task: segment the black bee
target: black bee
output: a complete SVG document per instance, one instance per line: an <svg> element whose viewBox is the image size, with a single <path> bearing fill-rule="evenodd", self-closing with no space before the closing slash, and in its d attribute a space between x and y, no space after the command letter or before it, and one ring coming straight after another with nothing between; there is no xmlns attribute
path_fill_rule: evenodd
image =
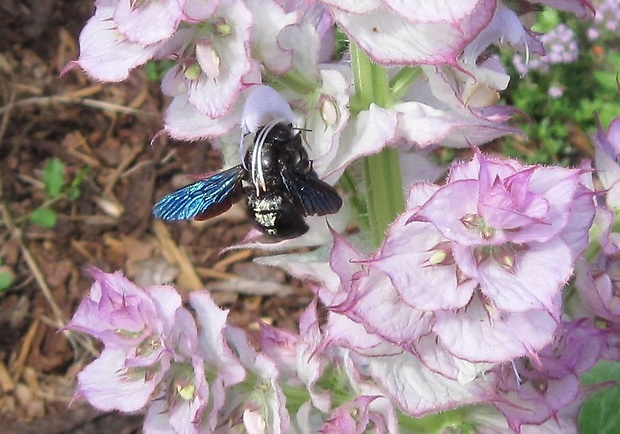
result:
<svg viewBox="0 0 620 434"><path fill-rule="evenodd" d="M193 218L203 220L213 217L225 211L245 195L249 215L259 230L265 234L282 239L295 238L307 232L308 227L303 217L316 215L321 216L337 212L342 207L342 200L333 187L321 180L313 169L312 162L302 144L301 133L293 128L292 124L274 121L258 129L252 145L247 151L241 164L198 181L164 196L153 208L153 216L165 220L181 220Z"/></svg>

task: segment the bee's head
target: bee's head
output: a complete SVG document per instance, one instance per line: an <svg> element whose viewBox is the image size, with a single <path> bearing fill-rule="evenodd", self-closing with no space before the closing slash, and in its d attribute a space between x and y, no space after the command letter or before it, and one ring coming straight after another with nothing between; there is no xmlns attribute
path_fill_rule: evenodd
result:
<svg viewBox="0 0 620 434"><path fill-rule="evenodd" d="M296 134L294 129L291 123L280 122L275 124L268 124L260 129L258 131L256 136L257 138L262 137L265 142L286 144L294 138ZM263 129L265 130L263 134L261 134Z"/></svg>

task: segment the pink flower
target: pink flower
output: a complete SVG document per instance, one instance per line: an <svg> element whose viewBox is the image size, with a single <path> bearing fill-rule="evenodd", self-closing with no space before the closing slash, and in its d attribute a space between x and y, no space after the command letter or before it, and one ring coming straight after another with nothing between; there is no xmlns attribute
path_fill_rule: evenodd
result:
<svg viewBox="0 0 620 434"><path fill-rule="evenodd" d="M407 414L418 417L439 411L457 408L461 406L485 402L492 396L493 375L475 375L470 378L451 378L436 371L408 347L406 348L391 344L372 331L366 329L366 325L348 317L332 311L324 328L326 345L332 348L339 347L349 349L349 359L343 362L348 376L356 389L368 396L378 395L387 397L390 401ZM430 338L429 351L441 351L434 338ZM389 422L389 416L384 419ZM484 371L489 370L486 365Z"/></svg>
<svg viewBox="0 0 620 434"><path fill-rule="evenodd" d="M145 433L156 432L199 433L201 423L205 410L209 404L217 403L217 398L210 395L211 391L206 380L204 361L199 357L195 356L182 362L178 361L172 365L162 383L159 395L154 397L147 411L144 423L144 429Z"/></svg>
<svg viewBox="0 0 620 434"><path fill-rule="evenodd" d="M184 17L183 8L184 0L142 1L122 0L118 0L114 13L112 17L117 26L119 31L125 35L131 41L142 44L147 45L159 42L168 39L176 30L179 24ZM148 23L156 23L156 25L144 25Z"/></svg>
<svg viewBox="0 0 620 434"><path fill-rule="evenodd" d="M149 294L129 281L121 272L105 273L95 268L90 268L90 272L95 281L87 298L82 301L66 328L89 334L101 340L107 347L116 348L125 348L134 347L155 336L162 334L165 326L161 319L155 302ZM180 298L175 294L169 292L169 287L153 286L146 291L152 291L159 297L165 297L165 302L171 310L180 307Z"/></svg>
<svg viewBox="0 0 620 434"><path fill-rule="evenodd" d="M382 419L369 411L369 406L376 397L360 396L352 402L347 402L337 408L331 413L330 417L320 429L320 434L331 434L350 433L361 434L365 432L371 427L380 432L387 432L388 428Z"/></svg>
<svg viewBox="0 0 620 434"><path fill-rule="evenodd" d="M120 30L118 25L113 19L118 7L119 0L97 0L96 5L96 12L83 29L79 37L80 52L79 59L66 66L65 71L79 66L89 75L97 80L117 82L126 79L132 69L145 63L152 58L162 45L163 41L146 44L131 39Z"/></svg>
<svg viewBox="0 0 620 434"><path fill-rule="evenodd" d="M455 108L437 110L434 106L442 105L436 100L433 105L412 101L397 104L393 108L398 117L397 137L396 141L401 149L408 150L424 149L439 146L461 148L473 145L480 145L502 136L517 133L516 129L506 124L510 116L500 117L490 108L485 112L476 110L472 107L465 106L472 101L455 101ZM441 85L446 86L450 82L444 81ZM437 79L428 75L430 81Z"/></svg>
<svg viewBox="0 0 620 434"><path fill-rule="evenodd" d="M595 262L591 264L587 264L585 260L579 260L576 269L576 279L575 284L578 291L580 300L583 304L588 315L601 321L606 321L609 326L620 327L620 261L616 255L610 256L602 254L596 258Z"/></svg>
<svg viewBox="0 0 620 434"><path fill-rule="evenodd" d="M84 397L94 407L104 411L117 410L127 412L137 411L145 407L151 399L156 388L161 382L165 373L169 368L170 362L168 357L163 357L158 361L149 366L135 367L127 366L127 359L131 357L127 350L106 348L97 359L81 371L78 375L78 384L75 397Z"/></svg>
<svg viewBox="0 0 620 434"><path fill-rule="evenodd" d="M155 286L142 290L131 283L120 273L104 273L98 270L92 270L96 280L89 295L81 304L67 328L91 334L101 339L106 346L100 357L78 374L78 388L75 396L83 396L96 408L107 410L136 411L148 406L145 431L172 430L176 432L198 433L203 425L213 430L229 417L234 408L224 409L227 391L246 379L245 368L227 344L226 313L217 307L206 292L193 292L190 301L198 319L198 327L190 312L181 305L181 298L171 286ZM246 357L238 336L235 341L237 354ZM212 376L207 383L206 371Z"/></svg>
<svg viewBox="0 0 620 434"><path fill-rule="evenodd" d="M190 303L194 311L199 328L197 341L197 348L193 349L195 354L203 360L207 370L211 372L212 378L209 384L209 411L202 416L202 425L213 431L229 414L232 409L224 409L227 390L243 382L247 374L241 362L229 345L226 338L227 328L227 311L220 309L213 301L207 291L195 291L190 296Z"/></svg>
<svg viewBox="0 0 620 434"><path fill-rule="evenodd" d="M97 408L108 410L134 411L144 407L168 370L173 359L167 341L176 312L181 306L180 296L170 287L162 286L149 287L146 292L132 284L120 273L104 273L93 268L91 271L96 280L88 297L82 302L71 321L67 324L67 328L91 334L103 341L106 346L100 357L84 369L78 376L78 387L76 395L83 396Z"/></svg>
<svg viewBox="0 0 620 434"><path fill-rule="evenodd" d="M285 11L275 0L251 0L246 2L248 7L252 13L254 19L254 23L252 27L252 34L253 58L260 59L267 68L278 75L284 74L293 67L293 63L294 51L285 47L282 40L282 32L286 29L295 28L299 20L298 14L289 11Z"/></svg>
<svg viewBox="0 0 620 434"><path fill-rule="evenodd" d="M242 364L249 373L253 374L249 387L245 386L228 391L229 398L239 406L234 409L234 413L242 413L245 427L248 432L262 432L266 428L273 433L286 433L291 420L285 406L286 399L281 388L278 368L274 362L264 354L255 350L250 344L247 335L240 329L229 327L227 331L227 338ZM256 430L261 426L263 430Z"/></svg>
<svg viewBox="0 0 620 434"><path fill-rule="evenodd" d="M366 259L353 252L342 255L368 265L371 270L347 271L353 266L333 261L341 243L337 241L332 254L332 267L340 276L344 292L351 294L346 302L347 314L363 322L367 328L396 344L406 342L401 335L422 319L430 316L432 326L424 333L407 334L408 339L418 339L432 330L441 344L455 357L477 363L506 361L521 356L535 356L553 337L561 310L560 291L572 273L574 259L583 249L594 210L592 194L579 184L581 170L520 166L517 162L491 160L476 152L473 162L454 165L446 186L414 185L410 192L406 212L392 224L382 247L372 258ZM399 325L399 309L409 312L402 316L410 321ZM384 317L379 312L388 310L390 305L395 305L390 314Z"/></svg>
<svg viewBox="0 0 620 434"><path fill-rule="evenodd" d="M158 53L159 58L168 55L178 57L180 63L168 71L163 86L168 89L176 89L176 94L187 92L189 103L200 113L211 118L217 119L229 113L244 86L244 79L252 70L249 45L252 20L251 13L241 0L223 0L213 14L199 23L180 29Z"/></svg>
<svg viewBox="0 0 620 434"><path fill-rule="evenodd" d="M475 0L462 1L450 7L444 7L426 2L408 2L400 0L344 1L323 0L321 1L331 13L335 20L349 35L374 60L383 65L442 64L456 64L456 59L466 46L490 21L494 13L495 1Z"/></svg>
<svg viewBox="0 0 620 434"><path fill-rule="evenodd" d="M514 362L514 367L506 363L498 368L498 394L502 399L494 404L506 417L511 428L518 432L522 424L539 425L551 419L557 419L562 410L569 407L576 401L580 401L581 392L579 375L594 366L601 356L606 339L606 333L594 326L592 322L586 319L567 323L563 323L554 341L539 353L539 363L532 363L522 359ZM572 408L574 421L579 408Z"/></svg>
<svg viewBox="0 0 620 434"><path fill-rule="evenodd" d="M498 71L493 68L488 68L489 64L479 62L480 57L490 44L508 45L514 49L524 52L529 56L529 52L544 54L543 44L535 38L533 34L525 28L517 14L502 3L498 3L491 21L462 52L460 59L462 68L475 77L474 81L482 81L496 90L503 90L508 86L509 77L505 70Z"/></svg>
<svg viewBox="0 0 620 434"><path fill-rule="evenodd" d="M296 335L280 331L273 327L263 325L261 329L261 346L272 359L276 361L281 374L280 381L289 387L307 389L309 400L302 405L297 415L297 423L301 432L339 432L338 429L350 432L349 428L356 426L362 431L371 422L381 432L393 432L397 429L393 407L380 388L370 378L364 378L352 360L345 356L341 345L344 341L339 339L337 326L319 327L315 301L304 312L300 321L300 334ZM326 380L339 383L338 389L330 388L326 391L317 390L318 381L324 389ZM341 399L347 396L352 397L337 408L333 408L333 398ZM331 314L329 322L332 323L332 318L346 319L346 317ZM350 417L359 410L359 417ZM327 369L337 365L342 369ZM331 391L337 391L338 395L333 395Z"/></svg>
<svg viewBox="0 0 620 434"><path fill-rule="evenodd" d="M620 208L620 170L620 117L613 119L606 132L599 123L599 125L595 140L596 149L595 164L597 170L597 174L604 188L608 190L606 196L607 203L611 208L616 209Z"/></svg>
<svg viewBox="0 0 620 434"><path fill-rule="evenodd" d="M447 185L438 190L410 217L409 221L430 222L451 244L454 261L465 275L480 282L482 292L496 308L514 312L532 309L546 309L556 317L560 314L555 298L572 272L574 253L562 234L572 231L572 224L582 224L571 219L571 214L581 208L575 207L575 199L580 195L579 184L580 171L560 168L524 167L515 162L489 160L478 153L471 163L453 166ZM594 209L593 202L589 200L582 203L587 221L592 221ZM580 237L588 237L584 231ZM553 264L548 263L552 256ZM544 275L546 280L539 279Z"/></svg>
<svg viewBox="0 0 620 434"><path fill-rule="evenodd" d="M319 327L316 315L316 302L313 302L305 311L300 320L300 335L294 335L263 324L261 328L261 348L271 359L275 361L281 374L280 381L292 387L302 387L307 389L312 406L322 412L329 412L331 404L331 394L327 392L320 392L316 390L316 383L324 373L329 361L326 357L323 337Z"/></svg>

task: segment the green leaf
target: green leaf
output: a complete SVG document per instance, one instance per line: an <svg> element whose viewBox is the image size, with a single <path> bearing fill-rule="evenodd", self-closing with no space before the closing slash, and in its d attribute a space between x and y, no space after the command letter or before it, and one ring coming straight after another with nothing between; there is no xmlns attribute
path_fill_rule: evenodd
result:
<svg viewBox="0 0 620 434"><path fill-rule="evenodd" d="M617 408L620 408L620 386L615 386L598 391L587 400L582 407L579 417L579 431L582 433L595 433L599 434L620 432L620 413ZM608 381L620 381L620 363L605 361L601 361L591 370L582 376L582 381L586 384L593 384Z"/></svg>
<svg viewBox="0 0 620 434"><path fill-rule="evenodd" d="M162 80L169 69L175 65L175 62L171 60L160 60L158 61L150 61L146 63L145 68L145 72L148 80L151 81L157 82Z"/></svg>
<svg viewBox="0 0 620 434"><path fill-rule="evenodd" d="M55 227L57 223L58 218L56 212L48 208L41 207L33 211L30 216L30 220L32 223L42 227L49 228Z"/></svg>
<svg viewBox="0 0 620 434"><path fill-rule="evenodd" d="M616 103L602 103L601 106L597 112L601 121L602 125L609 125L613 119L617 117L620 112L620 106Z"/></svg>
<svg viewBox="0 0 620 434"><path fill-rule="evenodd" d="M612 64L614 69L616 69L620 68L620 53L609 52L606 59L607 61L608 62Z"/></svg>
<svg viewBox="0 0 620 434"><path fill-rule="evenodd" d="M617 72L598 71L594 71L593 75L597 82L605 89L611 91L617 91L618 89Z"/></svg>
<svg viewBox="0 0 620 434"><path fill-rule="evenodd" d="M562 21L558 11L551 9L546 9L538 14L535 25L532 28L532 30L539 32L545 33L551 30L557 26Z"/></svg>
<svg viewBox="0 0 620 434"><path fill-rule="evenodd" d="M67 194L70 199L74 200L78 198L81 194L81 185L86 175L90 172L91 168L89 167L82 167L78 172L71 182L67 190Z"/></svg>
<svg viewBox="0 0 620 434"><path fill-rule="evenodd" d="M64 164L58 157L54 157L49 160L44 169L42 180L45 186L45 194L48 199L53 199L59 196L65 183L64 174Z"/></svg>
<svg viewBox="0 0 620 434"><path fill-rule="evenodd" d="M0 293L4 292L5 291L13 285L15 277L14 276L13 272L9 269L7 267L3 266L4 267L0 267Z"/></svg>

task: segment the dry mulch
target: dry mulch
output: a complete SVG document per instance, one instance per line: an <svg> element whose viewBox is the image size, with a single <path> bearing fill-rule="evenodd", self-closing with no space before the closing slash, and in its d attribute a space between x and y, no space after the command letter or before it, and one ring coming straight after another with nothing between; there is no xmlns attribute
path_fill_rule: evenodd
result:
<svg viewBox="0 0 620 434"><path fill-rule="evenodd" d="M161 113L165 105L157 84L148 81L141 70L121 84L94 83L77 69L59 77L60 70L78 55L77 36L93 10L93 1L34 0L21 2L10 0L0 2L0 272L12 273L15 282L0 296L0 429L1 433L127 433L140 431L142 417L100 413L79 399L71 403L77 372L94 357L98 344L78 335L58 332L90 288L91 280L85 269L94 265L106 271L122 269L139 286L174 281L182 294L208 287L220 305L230 309L230 322L254 332L259 319L294 331L297 318L312 296L310 291L278 270L267 269L251 262L260 252L240 250L221 254L222 249L242 239L251 227L241 204L219 218L206 222L165 223L153 220L149 212L155 200L183 183L183 174L197 174L219 170L222 156L206 142L182 143L159 137L150 145L161 126ZM76 200L65 197L48 202L42 178L44 166L55 156L64 163L67 183L87 169ZM31 224L28 216L45 203L57 213L58 223L50 229Z"/></svg>

